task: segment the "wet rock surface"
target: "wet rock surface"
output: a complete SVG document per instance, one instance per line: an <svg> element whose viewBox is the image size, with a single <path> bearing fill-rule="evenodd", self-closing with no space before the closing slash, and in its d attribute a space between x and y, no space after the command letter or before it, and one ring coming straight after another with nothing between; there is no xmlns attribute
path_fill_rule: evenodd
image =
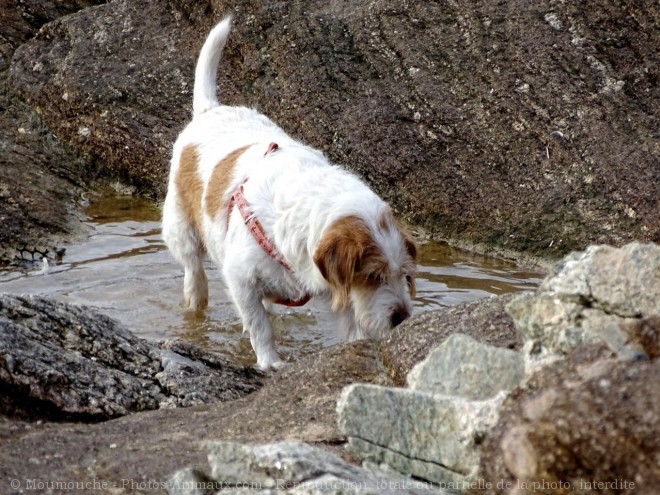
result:
<svg viewBox="0 0 660 495"><path fill-rule="evenodd" d="M39 22L16 22L22 33L12 35L4 53L16 50L9 68L9 106L15 108L16 97L41 113L44 124L90 166L161 198L164 192L172 140L189 119L194 62L202 42L212 24L229 12L236 17L219 78L221 102L256 106L290 132L366 178L407 220L432 234L485 249L510 250L552 258L594 242L619 245L634 239L658 241L660 233L657 199L659 139L656 131L658 108L658 34L650 20L658 17L655 3L590 2L573 5L544 2L445 4L380 2L348 7L341 3L318 4L304 0L269 6L247 1L228 3L221 0L133 2L122 0L84 9L61 18L56 11ZM0 10L5 18L17 16L10 4ZM81 175L75 170L62 170L66 181ZM70 198L56 196L51 192L58 206L70 204ZM10 147L23 137L7 135ZM68 11L87 4L73 2ZM41 140L27 145L41 147Z"/></svg>
<svg viewBox="0 0 660 495"><path fill-rule="evenodd" d="M5 294L0 296L0 380L2 387L3 412L18 416L33 415L40 411L53 414L58 419L100 420L121 416L134 412L165 407L179 407L237 398L257 390L263 384L263 376L252 369L234 365L219 357L183 342L167 340L159 347L138 338L114 321L90 309L56 302L37 296L14 296Z"/></svg>
<svg viewBox="0 0 660 495"><path fill-rule="evenodd" d="M15 50L34 36L45 23L101 2L93 0L57 2L22 1L7 0L0 7L0 221L3 227L0 231L0 262L30 263L35 259L40 262L42 256L54 257L54 246L64 238L85 235L76 206L80 193L87 188L95 173L89 163L83 159L75 148L60 140L44 122L38 108L27 104L16 96L7 80L11 60Z"/></svg>

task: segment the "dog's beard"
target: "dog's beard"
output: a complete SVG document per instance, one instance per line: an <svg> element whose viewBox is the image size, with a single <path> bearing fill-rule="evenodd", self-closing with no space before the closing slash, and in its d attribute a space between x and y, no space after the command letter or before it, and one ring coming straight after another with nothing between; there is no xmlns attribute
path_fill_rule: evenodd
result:
<svg viewBox="0 0 660 495"><path fill-rule="evenodd" d="M393 315L398 312L404 312L403 320L412 312L412 306L406 283L403 281L399 283L383 285L374 289L355 289L351 291L351 306L354 316L354 326L350 329L356 337L352 338L352 334L347 335L350 341L362 338L381 339L387 337L390 331L396 326L393 322Z"/></svg>

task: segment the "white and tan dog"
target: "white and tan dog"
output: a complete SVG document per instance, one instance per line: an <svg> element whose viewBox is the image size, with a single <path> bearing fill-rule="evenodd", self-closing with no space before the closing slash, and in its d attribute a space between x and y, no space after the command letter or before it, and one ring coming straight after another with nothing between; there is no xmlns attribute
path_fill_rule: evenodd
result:
<svg viewBox="0 0 660 495"><path fill-rule="evenodd" d="M394 219L388 206L354 175L330 163L323 154L293 139L267 118L250 108L221 106L216 97L217 66L230 29L230 21L227 17L212 30L203 46L196 67L193 104L194 118L180 135L174 145L169 182L163 217L163 237L172 254L184 267L184 305L191 310L203 310L208 304L208 285L202 262L207 254L221 267L225 283L242 319L244 331L248 331L259 368L276 368L282 364L276 352L266 307L269 301L292 305L303 304L311 297L325 297L338 314L347 338L379 337L408 317L411 311L410 292L414 291L416 245Z"/></svg>

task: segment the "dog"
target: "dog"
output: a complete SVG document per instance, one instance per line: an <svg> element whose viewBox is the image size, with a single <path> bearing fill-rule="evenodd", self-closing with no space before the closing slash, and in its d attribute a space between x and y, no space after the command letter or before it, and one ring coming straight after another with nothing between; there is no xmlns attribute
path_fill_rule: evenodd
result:
<svg viewBox="0 0 660 495"><path fill-rule="evenodd" d="M267 309L271 303L302 305L311 297L325 298L339 317L346 339L379 338L410 316L416 266L416 245L412 237L395 219L388 205L353 174L333 164L320 152L293 139L265 116L250 108L225 106L218 102L216 91L217 68L230 30L231 18L226 18L213 28L201 49L195 71L192 120L178 137L174 145L167 193L163 208L163 238L173 256L184 268L184 305L188 310L201 311L208 305L208 285L203 263L207 255L220 267L228 291L241 317L244 333L248 331L259 369L276 369L283 365L276 351Z"/></svg>

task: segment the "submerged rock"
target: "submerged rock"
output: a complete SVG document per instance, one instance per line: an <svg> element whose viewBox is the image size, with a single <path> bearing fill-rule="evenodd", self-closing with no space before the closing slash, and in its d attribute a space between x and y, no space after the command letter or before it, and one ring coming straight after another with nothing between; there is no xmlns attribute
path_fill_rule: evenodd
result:
<svg viewBox="0 0 660 495"><path fill-rule="evenodd" d="M133 412L164 407L179 407L241 397L258 389L264 377L253 369L234 365L217 356L179 341L169 341L159 346L140 339L113 320L88 308L61 303L40 296L16 296L5 294L0 296L0 381L5 412L21 416L43 415L47 419L75 418L97 420L120 416Z"/></svg>

